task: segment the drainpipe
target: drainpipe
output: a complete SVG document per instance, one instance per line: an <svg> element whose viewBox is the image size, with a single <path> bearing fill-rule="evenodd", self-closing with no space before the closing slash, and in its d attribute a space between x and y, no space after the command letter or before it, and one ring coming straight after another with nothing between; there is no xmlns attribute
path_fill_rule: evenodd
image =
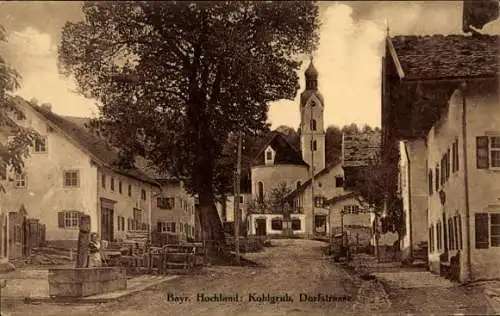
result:
<svg viewBox="0 0 500 316"><path fill-rule="evenodd" d="M410 261L413 261L413 245L412 224L412 202L411 195L412 197L411 184L411 165L407 147L407 141L404 142L405 148L405 153L407 162L408 174L407 184L408 188L408 197L409 205L408 209L409 223L409 232L405 232L409 234L409 257Z"/></svg>
<svg viewBox="0 0 500 316"><path fill-rule="evenodd" d="M470 227L470 214L469 203L468 174L467 151L467 147L466 114L466 98L465 91L467 87L467 83L465 81L460 84L460 89L462 97L462 130L463 142L464 178L465 203L466 223L466 234L467 238L466 240L467 250L466 254L467 266L467 279L472 281L471 256Z"/></svg>

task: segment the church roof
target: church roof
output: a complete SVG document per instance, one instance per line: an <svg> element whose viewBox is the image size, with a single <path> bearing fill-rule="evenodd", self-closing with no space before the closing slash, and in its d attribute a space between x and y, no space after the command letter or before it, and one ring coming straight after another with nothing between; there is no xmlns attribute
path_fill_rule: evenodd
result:
<svg viewBox="0 0 500 316"><path fill-rule="evenodd" d="M312 61L312 59L308 67L305 72L305 76L308 77L316 77L318 76L318 72L315 67Z"/></svg>
<svg viewBox="0 0 500 316"><path fill-rule="evenodd" d="M254 158L253 163L254 166L261 165L265 165L265 160L264 151L269 145L276 153L274 161L274 165L285 164L309 166L302 158L301 155L286 139L280 132L274 131L271 135L268 141L262 148L256 157Z"/></svg>

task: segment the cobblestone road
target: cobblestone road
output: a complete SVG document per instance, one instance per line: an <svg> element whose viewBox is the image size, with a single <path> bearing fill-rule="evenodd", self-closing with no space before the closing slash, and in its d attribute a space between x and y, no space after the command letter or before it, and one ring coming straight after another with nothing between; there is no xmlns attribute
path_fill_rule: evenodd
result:
<svg viewBox="0 0 500 316"><path fill-rule="evenodd" d="M323 243L309 240L273 240L273 247L267 248L264 252L247 255L251 259L263 265L260 267L211 267L199 275L186 276L152 289L140 293L120 301L94 306L71 306L42 304L36 305L21 305L6 311L16 315L69 315L73 316L86 315L112 315L116 316L137 315L162 315L166 313L173 315L303 315L344 315L348 313L366 311L383 311L387 303L384 297L378 299L379 295L369 282L361 288L362 283L329 260L323 257L321 250ZM241 302L197 302L198 293L211 297L220 293L227 295L239 295ZM269 295L283 297L287 294L293 301L271 303L258 301L263 296ZM357 305L355 301L342 301L346 298L355 299L361 286L360 294L372 297ZM182 302L169 301L169 294L179 297L188 297ZM331 297L332 301L311 301L319 295ZM309 301L300 302L301 293L309 295ZM256 301L250 301L252 295Z"/></svg>

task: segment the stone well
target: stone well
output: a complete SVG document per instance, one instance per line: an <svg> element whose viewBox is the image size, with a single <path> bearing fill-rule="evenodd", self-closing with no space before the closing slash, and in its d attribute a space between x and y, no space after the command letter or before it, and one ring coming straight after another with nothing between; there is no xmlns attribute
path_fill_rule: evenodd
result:
<svg viewBox="0 0 500 316"><path fill-rule="evenodd" d="M49 269L48 281L49 283L49 295L52 297L83 297L126 289L126 270L122 267L92 267L90 268L57 268Z"/></svg>

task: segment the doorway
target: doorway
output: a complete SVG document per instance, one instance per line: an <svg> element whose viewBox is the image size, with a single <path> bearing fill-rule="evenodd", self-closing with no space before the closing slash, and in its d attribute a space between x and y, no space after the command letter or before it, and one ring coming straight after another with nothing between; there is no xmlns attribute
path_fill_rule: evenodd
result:
<svg viewBox="0 0 500 316"><path fill-rule="evenodd" d="M101 207L101 240L113 241L114 235L114 224L113 220L114 216L114 210L110 208L105 207Z"/></svg>
<svg viewBox="0 0 500 316"><path fill-rule="evenodd" d="M255 220L256 230L256 235L259 236L265 236L266 234L266 219L257 219Z"/></svg>
<svg viewBox="0 0 500 316"><path fill-rule="evenodd" d="M326 215L315 215L315 233L321 235L326 235L327 231L326 222L327 224Z"/></svg>

